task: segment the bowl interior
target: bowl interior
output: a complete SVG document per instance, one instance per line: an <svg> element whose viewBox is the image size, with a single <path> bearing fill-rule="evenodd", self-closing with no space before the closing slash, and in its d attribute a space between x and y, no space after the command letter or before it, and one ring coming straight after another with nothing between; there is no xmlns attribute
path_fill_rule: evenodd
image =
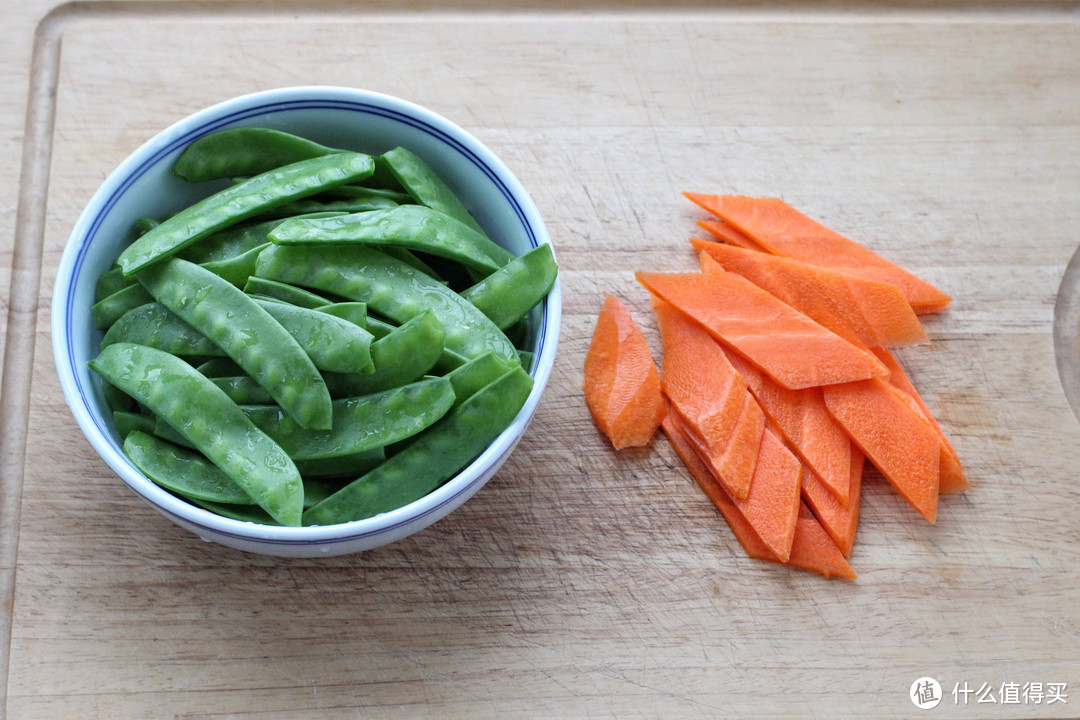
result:
<svg viewBox="0 0 1080 720"><path fill-rule="evenodd" d="M57 365L66 399L88 439L106 461L130 486L175 520L204 527L212 535L223 533L280 542L324 542L345 537L377 536L416 520L416 515L433 515L431 522L452 509L440 510L474 492L506 457L532 415L552 367L561 308L558 285L543 305L533 310L530 336L525 343L535 354L531 373L536 381L533 392L515 423L480 457L434 494L392 513L362 521L323 528L272 528L224 519L175 498L144 478L126 459L98 378L86 364L96 354L102 333L93 327L91 312L96 281L133 238L133 223L142 216L160 217L177 210L224 186L223 182L192 184L173 176L172 166L185 146L198 137L225 127L258 126L288 131L332 147L377 154L401 145L422 156L450 185L494 240L517 255L548 241L546 230L531 199L505 165L477 140L438 115L407 102L379 94L340 88L293 88L237 98L195 114L155 136L124 161L95 194L74 227L59 268L53 299L53 339Z"/></svg>

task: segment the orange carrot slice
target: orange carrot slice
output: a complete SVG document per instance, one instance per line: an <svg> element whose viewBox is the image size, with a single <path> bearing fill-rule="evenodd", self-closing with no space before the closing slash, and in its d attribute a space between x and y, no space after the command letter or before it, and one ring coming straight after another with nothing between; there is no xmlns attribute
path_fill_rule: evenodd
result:
<svg viewBox="0 0 1080 720"><path fill-rule="evenodd" d="M584 375L585 398L595 423L617 449L647 445L657 430L664 413L658 372L643 334L623 303L613 295L606 295L585 360Z"/></svg>
<svg viewBox="0 0 1080 720"><path fill-rule="evenodd" d="M652 303L663 346L663 359L660 370L661 388L665 396L684 419L695 443L705 448L711 457L721 457L738 419L747 389L745 380L735 371L722 348L702 326L659 297L653 295Z"/></svg>
<svg viewBox="0 0 1080 720"><path fill-rule="evenodd" d="M937 288L859 244L809 218L780 199L693 193L683 193L687 198L735 227L769 252L823 266L841 269L861 277L892 283L900 287L916 313L935 312L947 307L951 299Z"/></svg>
<svg viewBox="0 0 1080 720"><path fill-rule="evenodd" d="M888 347L911 345L928 341L925 330L899 287L888 283L868 280L800 261L705 240L691 239L692 245L700 251L706 252L726 270L739 274L852 343L867 347L881 346Z"/></svg>
<svg viewBox="0 0 1080 720"><path fill-rule="evenodd" d="M735 498L740 500L748 497L755 471L766 422L765 415L757 402L749 392L744 392L741 410L726 447L717 461L718 477L723 480Z"/></svg>
<svg viewBox="0 0 1080 720"><path fill-rule="evenodd" d="M718 239L731 245L750 250L766 252L758 243L734 226L721 220L701 220L697 224Z"/></svg>
<svg viewBox="0 0 1080 720"><path fill-rule="evenodd" d="M715 337L741 354L784 386L792 389L845 382L877 376L886 376L889 372L872 353L861 350L740 276L720 270L716 272L691 274L637 273L637 279L646 287L701 323Z"/></svg>
<svg viewBox="0 0 1080 720"><path fill-rule="evenodd" d="M939 487L940 441L928 423L888 381L875 378L863 381L823 387L825 402L829 411L866 455L907 502L932 523L936 521Z"/></svg>
<svg viewBox="0 0 1080 720"><path fill-rule="evenodd" d="M893 354L887 348L880 347L871 349L890 370L889 382L915 401L920 412L937 434L941 443L939 493L944 494L955 494L965 491L970 485L958 456L950 441Z"/></svg>
<svg viewBox="0 0 1080 720"><path fill-rule="evenodd" d="M748 556L758 559L780 563L780 559L761 538L741 510L716 480L695 452L692 445L666 417L662 426L677 453L687 466L695 480L721 513ZM820 573L827 578L834 577L855 579L856 575L840 550L804 504L799 503L790 550L786 564Z"/></svg>
<svg viewBox="0 0 1080 720"><path fill-rule="evenodd" d="M803 476L801 490L803 500L813 511L824 530L828 533L845 556L850 556L853 548L858 524L861 501L862 476L864 467L864 455L857 447L853 447L850 456L849 499L846 507L841 504L835 495L814 472L806 468Z"/></svg>
<svg viewBox="0 0 1080 720"><path fill-rule="evenodd" d="M769 419L778 429L796 455L835 496L843 508L849 506L852 444L847 433L828 412L820 387L791 390L784 388L741 358L731 352L728 359L745 380L754 396Z"/></svg>

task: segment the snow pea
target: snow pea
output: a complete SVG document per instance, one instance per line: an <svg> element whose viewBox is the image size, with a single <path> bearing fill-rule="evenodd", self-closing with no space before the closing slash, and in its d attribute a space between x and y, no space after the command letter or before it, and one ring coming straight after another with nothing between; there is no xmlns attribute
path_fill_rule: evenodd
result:
<svg viewBox="0 0 1080 720"><path fill-rule="evenodd" d="M117 261L126 275L171 255L192 242L268 209L336 185L360 179L372 173L373 163L371 156L356 153L340 153L297 162L256 176L220 191L183 209L137 239L122 252Z"/></svg>
<svg viewBox="0 0 1080 720"><path fill-rule="evenodd" d="M373 196L364 198L359 197L343 199L327 199L320 196L304 198L292 201L282 205L267 209L259 214L263 217L286 219L291 217L314 214L333 215L351 214L395 207L396 203L389 198Z"/></svg>
<svg viewBox="0 0 1080 720"><path fill-rule="evenodd" d="M470 397L384 462L303 513L303 525L327 525L358 520L402 507L434 491L484 450L514 419L530 393L533 382L529 375L519 367L507 372Z"/></svg>
<svg viewBox="0 0 1080 720"><path fill-rule="evenodd" d="M283 221L282 217L270 220L256 221L246 221L215 232L202 238L178 251L176 256L199 264L229 259L268 242L268 235L271 230ZM332 217L338 213L314 214L309 217Z"/></svg>
<svg viewBox="0 0 1080 720"><path fill-rule="evenodd" d="M256 297L255 302L273 317L300 345L319 370L348 373L371 373L374 369L370 352L373 337L367 330L339 317L310 309L273 300L261 300Z"/></svg>
<svg viewBox="0 0 1080 720"><path fill-rule="evenodd" d="M330 301L305 289L252 275L246 282L243 288L246 293L274 299L300 307L309 308L317 308L330 304Z"/></svg>
<svg viewBox="0 0 1080 720"><path fill-rule="evenodd" d="M370 350L374 371L368 374L352 374L324 373L324 378L333 397L343 397L365 395L414 382L434 367L441 356L444 334L441 326L432 311L425 311L397 328L391 327L387 333L372 343Z"/></svg>
<svg viewBox="0 0 1080 720"><path fill-rule="evenodd" d="M342 302L336 303L323 304L316 308L319 312L323 312L348 321L361 327L367 329L368 318L367 313L366 304L361 302Z"/></svg>
<svg viewBox="0 0 1080 720"><path fill-rule="evenodd" d="M480 390L514 368L493 353L486 353L449 372L445 377L451 382L455 396L454 406L459 405Z"/></svg>
<svg viewBox="0 0 1080 720"><path fill-rule="evenodd" d="M141 431L148 434L153 434L155 425L155 419L150 415L132 411L113 411L113 418L114 424L121 438L126 438L132 431Z"/></svg>
<svg viewBox="0 0 1080 720"><path fill-rule="evenodd" d="M95 303L91 308L94 324L97 329L106 330L128 311L155 300L139 284L132 284L125 287L109 295Z"/></svg>
<svg viewBox="0 0 1080 720"><path fill-rule="evenodd" d="M397 147L381 155L379 159L407 192L417 203L447 214L483 234L483 229L456 195L439 175L422 159L414 153L402 147Z"/></svg>
<svg viewBox="0 0 1080 720"><path fill-rule="evenodd" d="M209 180L256 175L282 166L335 153L339 151L288 133L271 129L252 127L241 127L219 130L200 137L186 147L174 165L173 171L178 176L190 182L200 182Z"/></svg>
<svg viewBox="0 0 1080 720"><path fill-rule="evenodd" d="M247 375L239 375L235 376L228 376L210 377L211 381L220 388L235 402L240 405L267 404L274 403L273 399L265 389Z"/></svg>
<svg viewBox="0 0 1080 720"><path fill-rule="evenodd" d="M303 488L300 476L293 462L279 446L251 422L235 403L210 381L181 359L156 349L129 343L118 343L104 348L89 366L108 381L130 395L172 426L246 492L252 500L283 525L298 525L302 510Z"/></svg>
<svg viewBox="0 0 1080 720"><path fill-rule="evenodd" d="M297 425L294 420L275 406L245 406L241 409L253 422L279 444L293 460L305 460L355 454L394 443L414 435L442 417L454 401L453 387L447 378L434 378L364 396L335 400L333 404L333 427L328 430L307 430Z"/></svg>
<svg viewBox="0 0 1080 720"><path fill-rule="evenodd" d="M549 244L542 244L511 261L504 267L461 293L463 297L470 301L495 323L501 329L505 331L527 315L529 311L545 297L554 285L557 275L557 267Z"/></svg>
<svg viewBox="0 0 1080 720"><path fill-rule="evenodd" d="M231 504L251 504L252 500L242 488L218 467L198 453L172 444L141 431L133 431L126 436L123 447L125 454L140 471L158 485L188 498Z"/></svg>
<svg viewBox="0 0 1080 720"><path fill-rule="evenodd" d="M138 275L139 281L159 302L208 338L267 390L279 405L304 428L327 429L331 426L331 398L319 372L303 348L278 321L241 290L206 269L182 259L172 258L145 268Z"/></svg>
<svg viewBox="0 0 1080 720"><path fill-rule="evenodd" d="M410 204L415 201L405 191L376 187L372 187L356 184L345 184L325 191L322 195L347 199L379 197L391 200L398 204Z"/></svg>
<svg viewBox="0 0 1080 720"><path fill-rule="evenodd" d="M368 308L398 323L403 323L426 309L433 311L444 329L446 348L469 360L491 350L514 363L517 358L516 349L497 326L473 305L451 289L416 269L375 249L361 246L328 246L308 247L272 245L260 254L256 275L332 293L353 300L367 303Z"/></svg>
<svg viewBox="0 0 1080 720"><path fill-rule="evenodd" d="M114 267L99 276L96 283L94 302L99 302L109 296L129 286L133 285L137 282L133 277L125 276L119 267Z"/></svg>
<svg viewBox="0 0 1080 720"><path fill-rule="evenodd" d="M226 354L213 341L158 302L150 302L127 311L108 328L101 342L101 348L120 342L141 344L180 356L218 356Z"/></svg>
<svg viewBox="0 0 1080 720"><path fill-rule="evenodd" d="M305 486L305 505L309 506L309 495L307 491L311 480L326 478L356 477L384 461L386 457L385 448L380 447L357 453L333 457L294 461L304 480Z"/></svg>
<svg viewBox="0 0 1080 720"><path fill-rule="evenodd" d="M202 267L218 275L239 288L243 288L254 271L258 254L270 243L264 243L229 258L201 263Z"/></svg>
<svg viewBox="0 0 1080 720"><path fill-rule="evenodd" d="M219 356L210 358L203 362L196 365L196 369L202 374L210 378L239 376L244 375L244 371L236 363L226 356Z"/></svg>
<svg viewBox="0 0 1080 720"><path fill-rule="evenodd" d="M448 215L420 205L407 205L390 209L321 219L298 219L288 220L277 226L269 235L271 242L281 245L360 244L376 246L392 246L415 250L455 261L484 275L490 275L514 259L513 255L470 227Z"/></svg>

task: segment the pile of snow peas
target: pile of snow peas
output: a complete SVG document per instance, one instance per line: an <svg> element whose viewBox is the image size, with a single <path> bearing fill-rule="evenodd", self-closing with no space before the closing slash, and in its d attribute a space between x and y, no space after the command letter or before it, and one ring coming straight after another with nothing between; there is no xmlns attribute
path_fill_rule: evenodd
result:
<svg viewBox="0 0 1080 720"><path fill-rule="evenodd" d="M552 289L558 270L548 244L517 257L492 240L447 185L420 157L401 146L377 156L321 145L294 135L262 127L217 130L191 143L175 162L174 173L186 181L226 187L166 218L141 218L132 230L133 240L98 280L92 318L104 337L90 367L100 376L125 453L139 470L161 487L209 511L238 520L287 526L329 525L371 517L408 504L435 490L474 459L513 421L531 391L529 340L531 312Z"/></svg>

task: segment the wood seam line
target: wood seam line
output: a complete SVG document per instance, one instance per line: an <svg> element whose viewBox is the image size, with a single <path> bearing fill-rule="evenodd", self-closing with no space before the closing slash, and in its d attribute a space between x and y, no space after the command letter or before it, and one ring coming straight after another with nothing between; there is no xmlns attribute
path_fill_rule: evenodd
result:
<svg viewBox="0 0 1080 720"><path fill-rule="evenodd" d="M22 491L35 342L49 179L64 13L50 13L39 24L35 32L31 61L25 127L19 181L7 324L0 388L0 552L0 720L7 716L8 683Z"/></svg>

